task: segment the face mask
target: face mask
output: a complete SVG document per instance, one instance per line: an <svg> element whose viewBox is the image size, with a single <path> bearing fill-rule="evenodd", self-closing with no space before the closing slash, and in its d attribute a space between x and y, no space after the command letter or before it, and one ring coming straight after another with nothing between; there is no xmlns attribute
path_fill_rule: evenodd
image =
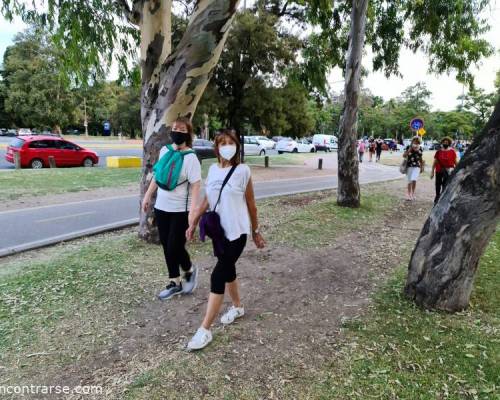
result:
<svg viewBox="0 0 500 400"><path fill-rule="evenodd" d="M171 131L170 134L171 137L174 144L175 143L177 145L181 145L181 144L186 142L186 133L175 131Z"/></svg>
<svg viewBox="0 0 500 400"><path fill-rule="evenodd" d="M221 157L228 161L229 161L233 158L236 153L236 145L223 145L219 147L219 152L221 156Z"/></svg>
<svg viewBox="0 0 500 400"><path fill-rule="evenodd" d="M449 148L449 144L443 144L443 148L445 149Z"/></svg>

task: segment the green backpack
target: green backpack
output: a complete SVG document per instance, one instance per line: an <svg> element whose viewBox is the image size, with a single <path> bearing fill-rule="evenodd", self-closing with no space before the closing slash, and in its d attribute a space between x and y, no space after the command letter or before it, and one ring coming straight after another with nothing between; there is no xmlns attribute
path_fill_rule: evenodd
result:
<svg viewBox="0 0 500 400"><path fill-rule="evenodd" d="M177 186L186 182L187 180L180 183L178 182L182 167L184 158L186 155L196 153L192 150L180 151L176 150L169 144L165 145L169 151L165 154L154 164L153 169L156 182L161 189L169 191L174 190Z"/></svg>

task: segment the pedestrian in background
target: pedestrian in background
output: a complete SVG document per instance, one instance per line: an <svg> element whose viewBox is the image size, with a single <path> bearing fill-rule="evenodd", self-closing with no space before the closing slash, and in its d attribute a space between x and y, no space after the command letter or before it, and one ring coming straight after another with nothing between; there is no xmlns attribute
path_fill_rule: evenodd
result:
<svg viewBox="0 0 500 400"><path fill-rule="evenodd" d="M453 140L449 137L444 137L441 141L442 148L436 151L431 173L431 180L436 176L435 186L436 196L435 194L434 205L438 202L440 195L445 188L449 181L450 176L457 163L457 155L455 151L451 146Z"/></svg>
<svg viewBox="0 0 500 400"><path fill-rule="evenodd" d="M151 205L152 196L157 192L157 196L154 206L155 218L168 270L169 279L165 289L160 292L158 296L160 300L165 300L177 295L190 293L195 289L197 282L197 269L192 263L189 255L185 247L186 241L185 233L189 225L189 212L193 210L198 201L201 184L201 165L195 153L191 149L193 138L193 130L190 120L186 118L179 118L173 123L170 134L173 144L162 147L158 160L154 167L154 176L143 199L142 206L143 211L147 212ZM183 277L180 276L180 269L183 269Z"/></svg>
<svg viewBox="0 0 500 400"><path fill-rule="evenodd" d="M358 144L358 152L359 162L362 164L365 151L365 144L363 140L360 140Z"/></svg>
<svg viewBox="0 0 500 400"><path fill-rule="evenodd" d="M382 149L384 141L383 141L381 137L379 137L376 141L376 162L379 162L381 158Z"/></svg>
<svg viewBox="0 0 500 400"><path fill-rule="evenodd" d="M374 154L375 154L376 150L376 145L375 141L373 137L372 136L369 140L369 162L372 162Z"/></svg>
<svg viewBox="0 0 500 400"><path fill-rule="evenodd" d="M212 340L211 327L221 308L224 298L225 289L227 289L233 304L221 318L221 324L228 325L244 315L244 309L240 299L236 269L236 263L242 253L250 234L257 248L263 248L266 244L259 230L256 204L254 194L250 168L246 165L240 163L240 154L241 144L235 132L231 130L225 130L216 137L214 146L218 162L210 167L206 181L206 197L196 209L185 236L190 240L193 239L197 224L201 218L200 229L200 235L211 234L217 263L211 275L211 285L207 308L202 324L187 345L188 350L198 350L207 346ZM205 214L209 207L212 212ZM214 212L218 217L213 220Z"/></svg>
<svg viewBox="0 0 500 400"><path fill-rule="evenodd" d="M423 152L421 146L421 141L419 137L414 137L410 145L406 149L403 156L407 161L407 177L408 181L407 190L407 200L410 201L416 200L416 196L415 194L416 188L416 184L419 177L420 173L424 171L424 167Z"/></svg>

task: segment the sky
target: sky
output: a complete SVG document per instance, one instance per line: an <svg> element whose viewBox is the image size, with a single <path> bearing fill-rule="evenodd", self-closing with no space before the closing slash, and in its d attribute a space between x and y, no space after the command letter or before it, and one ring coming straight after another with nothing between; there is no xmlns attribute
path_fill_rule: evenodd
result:
<svg viewBox="0 0 500 400"><path fill-rule="evenodd" d="M414 54L408 50L404 49L401 54L400 61L400 71L403 77L392 77L388 79L380 72L373 72L371 68L371 57L368 51L363 60L364 67L369 71L369 75L364 79L363 86L371 91L375 95L381 96L386 100L396 97L406 88L420 81L425 82L432 92L431 105L433 110L449 111L455 109L459 102L456 98L461 95L464 89L462 85L456 81L454 74L450 75L434 75L427 72L428 66L425 54L421 52ZM500 0L493 0L490 11L485 15L491 26L491 30L484 36L496 49L494 55L482 61L480 67L473 69L476 86L484 89L488 92L493 91L496 73L500 68ZM18 19L10 23L0 17L0 60L2 60L6 47L12 44L15 34L23 30L25 26ZM328 80L332 90L338 93L343 90L342 73L340 69L336 68L329 75ZM116 67L111 70L110 79L116 78Z"/></svg>

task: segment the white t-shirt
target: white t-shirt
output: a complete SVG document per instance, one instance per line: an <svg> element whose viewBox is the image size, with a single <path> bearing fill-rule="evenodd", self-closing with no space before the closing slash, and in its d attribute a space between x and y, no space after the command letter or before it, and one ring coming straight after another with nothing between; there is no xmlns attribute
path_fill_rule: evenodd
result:
<svg viewBox="0 0 500 400"><path fill-rule="evenodd" d="M251 234L250 220L245 196L246 188L251 176L250 168L246 165L240 163L236 168L223 190L221 195L221 199L215 210L220 217L221 225L224 230L226 238L230 241L236 240L243 234ZM210 208L212 211L216 204L222 184L231 167L221 168L216 163L210 167L205 184L206 186L206 193Z"/></svg>
<svg viewBox="0 0 500 400"><path fill-rule="evenodd" d="M186 212L186 200L188 187L188 181L191 184L201 181L201 166L196 154L189 154L184 156L183 163L178 181L179 185L174 190L170 191L158 188L155 206L157 209L168 212ZM167 147L165 146L160 150L159 159L169 151ZM189 196L187 206L187 210L189 210L192 194L192 188L190 185L189 190Z"/></svg>

